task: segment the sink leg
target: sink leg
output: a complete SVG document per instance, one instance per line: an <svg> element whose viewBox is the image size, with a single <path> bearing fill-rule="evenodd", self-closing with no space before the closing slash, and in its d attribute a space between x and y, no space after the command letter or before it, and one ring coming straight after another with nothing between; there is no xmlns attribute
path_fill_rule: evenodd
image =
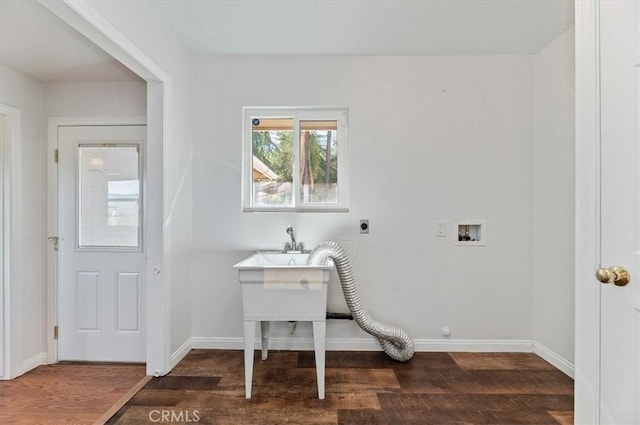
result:
<svg viewBox="0 0 640 425"><path fill-rule="evenodd" d="M266 360L268 357L268 345L269 331L270 321L261 321L261 356L262 360Z"/></svg>
<svg viewBox="0 0 640 425"><path fill-rule="evenodd" d="M251 399L253 366L254 354L254 349L256 325L256 321L244 321L244 356L245 378L245 393L246 399Z"/></svg>
<svg viewBox="0 0 640 425"><path fill-rule="evenodd" d="M325 345L326 321L313 321L313 331L315 355L317 379L318 391L318 398L322 401L325 397Z"/></svg>

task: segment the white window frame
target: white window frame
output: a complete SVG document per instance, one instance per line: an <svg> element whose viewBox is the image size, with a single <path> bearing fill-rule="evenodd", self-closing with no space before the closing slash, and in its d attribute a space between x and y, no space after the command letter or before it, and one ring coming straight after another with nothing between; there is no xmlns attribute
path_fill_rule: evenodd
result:
<svg viewBox="0 0 640 425"><path fill-rule="evenodd" d="M242 173L242 212L348 212L348 108L296 107L243 107L243 140ZM253 205L252 187L253 183L252 117L267 118L293 118L293 152L294 156L292 173L293 181L293 204L289 206L278 205L274 206ZM316 120L334 120L338 121L337 132L337 151L337 203L302 203L300 192L300 178L299 174L300 164L299 156L300 152L300 121L313 121Z"/></svg>
<svg viewBox="0 0 640 425"><path fill-rule="evenodd" d="M125 142L121 143L80 143L76 148L76 170L77 174L75 177L75 196L77 197L75 230L76 234L75 249L76 252L144 252L143 243L144 207L144 187L145 183L144 178L143 146L142 142ZM80 245L81 233L81 210L80 206L81 198L81 182L80 177L82 173L80 159L80 148L85 148L88 147L125 147L136 148L138 156L138 178L139 182L138 215L138 246L110 246L88 245Z"/></svg>

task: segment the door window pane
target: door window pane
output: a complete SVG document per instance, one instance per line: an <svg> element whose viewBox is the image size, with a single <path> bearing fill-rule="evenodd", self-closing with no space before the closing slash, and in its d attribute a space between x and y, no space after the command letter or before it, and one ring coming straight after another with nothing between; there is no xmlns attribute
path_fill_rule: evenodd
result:
<svg viewBox="0 0 640 425"><path fill-rule="evenodd" d="M140 248L141 192L139 149L138 145L123 145L93 146L85 145L79 147L79 190L78 247L83 248L109 247Z"/></svg>
<svg viewBox="0 0 640 425"><path fill-rule="evenodd" d="M293 143L293 118L266 118L252 117L252 198L254 206L293 206L293 201Z"/></svg>
<svg viewBox="0 0 640 425"><path fill-rule="evenodd" d="M338 147L337 132L337 121L330 120L322 121L300 121L300 199L303 204L314 203L337 203L338 199L337 162Z"/></svg>

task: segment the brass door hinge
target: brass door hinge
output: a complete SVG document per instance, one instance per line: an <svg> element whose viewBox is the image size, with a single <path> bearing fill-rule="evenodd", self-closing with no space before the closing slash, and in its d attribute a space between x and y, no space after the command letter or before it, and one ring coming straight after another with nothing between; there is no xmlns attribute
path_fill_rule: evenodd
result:
<svg viewBox="0 0 640 425"><path fill-rule="evenodd" d="M60 150L56 149L55 148L53 158L55 163L58 163L59 161L59 151Z"/></svg>
<svg viewBox="0 0 640 425"><path fill-rule="evenodd" d="M58 325L55 325L54 327L53 334L54 340L56 340L58 339L58 335L59 331Z"/></svg>
<svg viewBox="0 0 640 425"><path fill-rule="evenodd" d="M47 238L47 239L53 243L53 247L55 251L58 251L59 247L59 237L55 236L51 236Z"/></svg>

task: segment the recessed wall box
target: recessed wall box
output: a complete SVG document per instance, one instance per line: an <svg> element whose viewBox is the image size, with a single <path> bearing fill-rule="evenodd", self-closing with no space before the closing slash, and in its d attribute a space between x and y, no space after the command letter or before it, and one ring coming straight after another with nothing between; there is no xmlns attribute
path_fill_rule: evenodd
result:
<svg viewBox="0 0 640 425"><path fill-rule="evenodd" d="M486 220L468 219L466 220L461 220L456 223L455 246L486 246L487 234Z"/></svg>

